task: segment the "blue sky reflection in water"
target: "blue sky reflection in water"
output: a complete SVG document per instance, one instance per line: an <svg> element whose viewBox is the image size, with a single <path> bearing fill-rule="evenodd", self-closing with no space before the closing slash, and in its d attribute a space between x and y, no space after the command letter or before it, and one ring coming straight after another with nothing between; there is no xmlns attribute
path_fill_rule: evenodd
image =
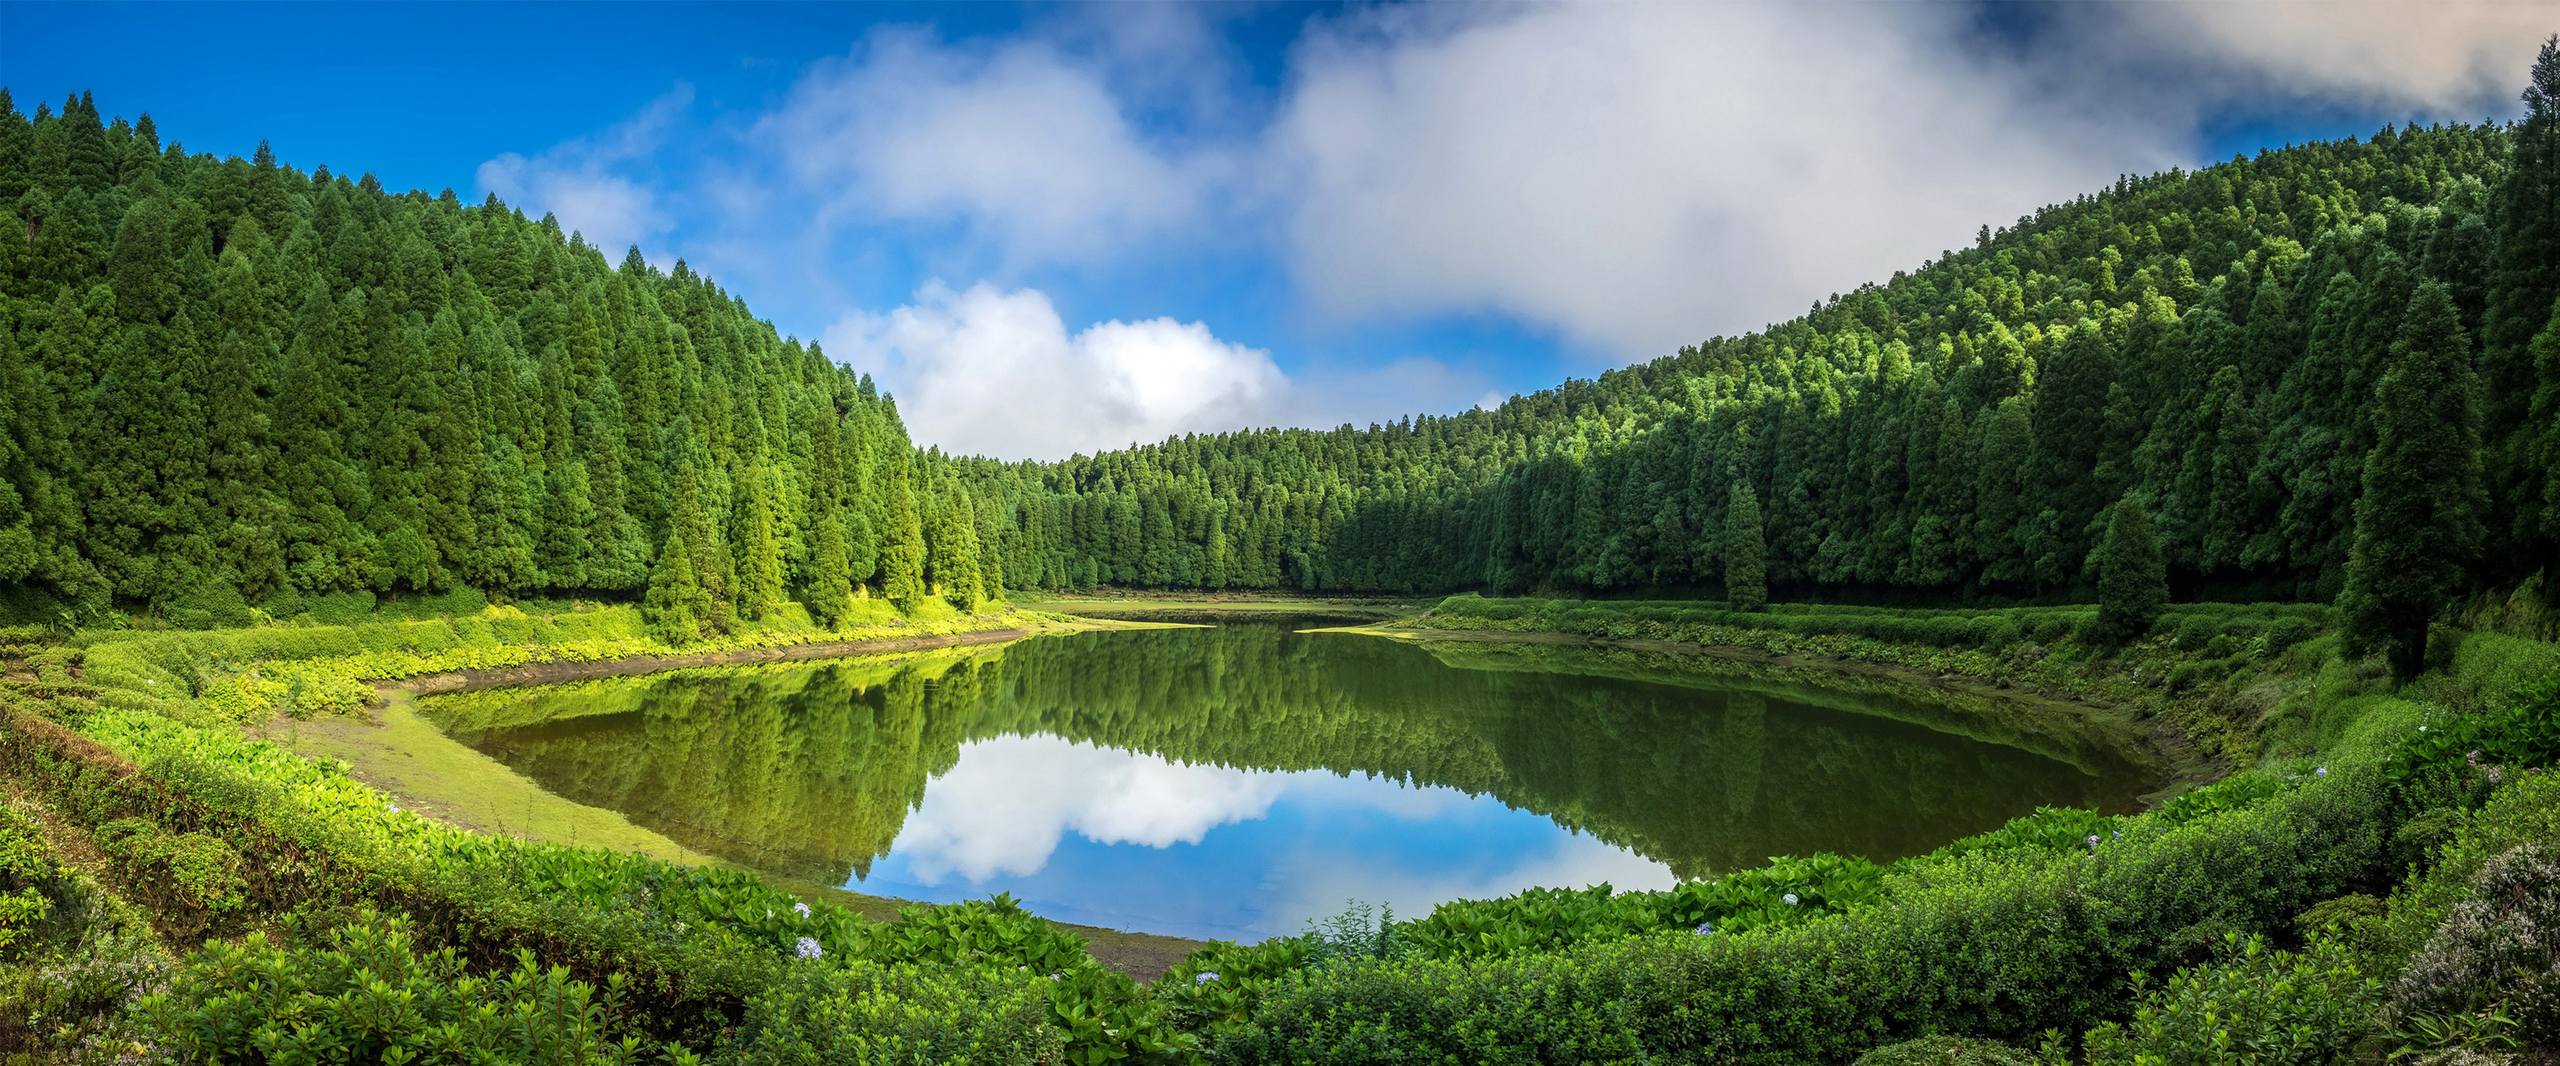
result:
<svg viewBox="0 0 2560 1066"><path fill-rule="evenodd" d="M2125 809L2147 783L2106 752L2068 736L1973 737L1984 717L1886 692L1813 688L1625 652L1465 642L1425 645L1256 624L1180 630L1092 633L890 659L685 671L642 678L436 697L424 706L451 733L569 799L616 810L692 849L756 868L888 896L948 902L1008 892L1051 918L1154 932L1248 940L1295 931L1355 899L1414 915L1448 899L1504 895L1535 886L1653 888L1782 855L1832 851L1884 860L1924 850L2050 803Z"/></svg>
<svg viewBox="0 0 2560 1066"><path fill-rule="evenodd" d="M956 902L1006 890L1042 915L1087 924L1248 941L1293 931L1355 898L1417 916L1441 901L1512 894L1531 887L1609 884L1623 889L1669 887L1675 880L1669 866L1485 796L1443 786L1418 786L1379 775L1318 770L1279 772L1174 763L1155 755L1044 737L998 737L965 745L953 770L936 779L884 859L845 887L904 898Z"/></svg>

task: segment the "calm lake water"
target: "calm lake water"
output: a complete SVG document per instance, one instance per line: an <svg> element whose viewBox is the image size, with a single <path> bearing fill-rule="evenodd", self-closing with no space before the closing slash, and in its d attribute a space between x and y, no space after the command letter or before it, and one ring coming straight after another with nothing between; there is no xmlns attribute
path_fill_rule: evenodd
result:
<svg viewBox="0 0 2560 1066"><path fill-rule="evenodd" d="M901 898L951 902L1008 891L1035 912L1067 921L1188 936L1251 940L1295 931L1357 899L1415 916L1440 902L1552 885L1657 888L1778 855L1833 851L1889 860L1991 827L2044 803L2126 809L2145 782L2106 759L2032 737L1997 743L1960 734L1967 717L1926 703L1721 676L1621 653L1482 643L1418 646L1362 635L1293 632L1288 624L1263 622L1199 629L1090 633L903 658L734 668L439 697L426 707L450 732L565 797L615 810L692 848L754 867Z"/></svg>

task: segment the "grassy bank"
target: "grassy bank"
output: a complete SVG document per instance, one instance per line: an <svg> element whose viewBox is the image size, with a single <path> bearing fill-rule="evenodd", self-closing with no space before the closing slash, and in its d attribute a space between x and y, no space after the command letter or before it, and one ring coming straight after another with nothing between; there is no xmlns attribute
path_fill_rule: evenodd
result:
<svg viewBox="0 0 2560 1066"><path fill-rule="evenodd" d="M2535 846L2560 844L2550 765L2560 738L2560 648L2500 633L2446 633L2437 669L2395 691L2372 664L2343 661L2317 608L2177 607L2152 635L2121 649L2081 644L2072 608L1940 613L1798 606L1741 616L1712 605L1454 599L1397 624L1443 656L1467 656L1466 636L1616 642L1587 669L1673 682L1704 653L1779 685L1836 660L1882 693L1973 694L1943 726L2050 739L2059 723L2183 736L2231 773L2139 814L2047 810L1924 855L1882 865L1829 856L1786 859L1660 892L1536 891L1387 923L1355 913L1302 937L1201 948L1146 985L1103 964L1113 946L1035 919L1003 900L877 917L882 905L710 864L617 816L564 802L446 738L397 692L374 720L358 715L385 680L445 677L462 686L525 676L531 666L741 653L1084 623L1025 610L824 632L790 620L709 648L654 645L627 607L213 631L90 634L0 646L0 764L13 792L93 839L104 897L126 884L174 952L167 976L113 971L84 1006L44 1006L36 1059L77 1058L135 1038L175 1054L255 1040L261 1021L221 1006L264 995L317 1033L380 1049L307 1006L380 977L443 1016L458 980L520 1026L481 1045L534 1061L724 1058L736 1061L1842 1062L1915 1037L1997 1040L2055 1062L2214 1061L2177 1052L2182 1040L2297 1041L2311 1061L2355 1061L2394 1049L2530 1049L2539 985L2468 965L2463 931L2513 926L2499 898L2560 905L2560 876ZM31 981L108 941L83 933L0 959L0 980ZM1275 614L1341 614L1301 600ZM9 872L0 900L36 882ZM75 897L56 876L33 894Z"/></svg>

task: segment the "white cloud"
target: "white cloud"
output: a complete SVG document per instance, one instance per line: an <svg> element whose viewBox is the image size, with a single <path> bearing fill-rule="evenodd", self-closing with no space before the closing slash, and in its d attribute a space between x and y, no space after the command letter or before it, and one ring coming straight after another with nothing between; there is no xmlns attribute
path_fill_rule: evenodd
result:
<svg viewBox="0 0 2560 1066"><path fill-rule="evenodd" d="M1826 295L1885 278L2030 211L2137 173L2199 161L2205 116L2263 111L2270 99L2352 106L2383 120L2513 113L2513 90L2550 20L2544 4L2230 3L2017 6L1994 35L1975 6L1763 2L1385 6L1310 19L1273 90L1260 89L1215 14L1173 5L1048 17L1013 36L949 40L920 27L886 27L804 72L776 106L669 135L691 98L682 90L600 136L482 165L481 184L580 230L605 249L680 237L697 261L790 328L830 322L829 347L897 390L918 439L961 451L1048 457L1195 430L1376 420L1458 406L1487 392L1487 376L1444 361L1325 362L1221 340L1206 323L1157 318L1143 291L1108 281L1274 259L1302 307L1333 329L1484 314L1528 325L1617 364L1791 317ZM1039 287L1096 267L1126 272L1079 278L1078 299L1110 292L1115 320L1071 330ZM990 279L964 292L928 285L906 309L860 313L929 276Z"/></svg>
<svg viewBox="0 0 2560 1066"><path fill-rule="evenodd" d="M476 175L480 187L529 212L555 214L565 231L583 233L588 243L617 259L624 248L665 235L675 224L646 178L623 172L625 168L644 163L663 145L669 128L692 103L691 88L679 86L622 123L594 137L565 142L531 158L508 152L481 164Z"/></svg>
<svg viewBox="0 0 2560 1066"><path fill-rule="evenodd" d="M983 282L961 291L935 281L918 291L912 303L885 314L857 313L826 329L821 340L830 357L873 375L894 394L912 438L950 451L1008 458L1052 458L1158 440L1185 432L1269 425L1329 425L1366 415L1443 407L1484 390L1481 376L1420 359L1401 360L1329 379L1321 395L1296 387L1263 350L1220 339L1203 323L1160 318L1092 324L1071 335L1050 297L1037 290L1003 290Z"/></svg>
<svg viewBox="0 0 2560 1066"><path fill-rule="evenodd" d="M891 850L907 859L912 876L930 886L954 874L973 883L997 876L1027 876L1040 870L1069 830L1101 843L1160 847L1197 842L1215 826L1261 818L1286 786L1284 776L1217 767L1174 763L1157 756L1077 743L1051 736L1008 736L964 744L952 769L934 781L917 811L905 822Z"/></svg>
<svg viewBox="0 0 2560 1066"><path fill-rule="evenodd" d="M2551 5L2539 2L2443 2L2424 4L2346 0L2263 2L2246 3L2145 3L2124 7L2136 30L2161 41L2196 47L2202 58L2248 75L2246 82L2228 88L2233 95L2266 89L2418 111L2432 117L2478 119L2484 106L2507 114L2540 42L2560 27Z"/></svg>
<svg viewBox="0 0 2560 1066"><path fill-rule="evenodd" d="M1195 222L1223 164L1216 152L1183 152L1143 137L1097 63L1077 58L1035 37L986 48L947 47L915 29L878 30L849 57L820 64L800 81L781 108L757 121L753 136L801 190L817 193L833 221L891 220L956 224L1010 262L1081 261Z"/></svg>
<svg viewBox="0 0 2560 1066"><path fill-rule="evenodd" d="M1345 867L1314 852L1281 865L1297 874L1285 885L1289 897L1268 908L1278 914L1319 916L1338 912L1348 899L1386 906L1399 916L1422 916L1446 901L1506 897L1533 888L1582 888L1605 883L1620 891L1669 889L1679 883L1667 865L1582 833L1556 833L1548 850L1485 857L1493 861L1431 868L1378 864Z"/></svg>
<svg viewBox="0 0 2560 1066"><path fill-rule="evenodd" d="M2022 94L2017 73L1988 58L1954 62L1956 39L1935 7L1724 4L1477 8L1457 23L1396 12L1318 37L1300 56L1296 86L1273 133L1275 168L1297 189L1287 254L1318 307L1348 317L1494 310L1552 326L1623 361L1657 355L1714 333L1744 331L1968 241L1975 228L2176 158L2159 130L2096 129Z"/></svg>

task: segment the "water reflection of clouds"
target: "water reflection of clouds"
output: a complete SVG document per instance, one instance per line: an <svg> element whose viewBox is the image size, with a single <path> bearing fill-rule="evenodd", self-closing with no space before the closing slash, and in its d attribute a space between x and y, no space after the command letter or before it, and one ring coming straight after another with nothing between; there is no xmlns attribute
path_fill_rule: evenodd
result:
<svg viewBox="0 0 2560 1066"><path fill-rule="evenodd" d="M1210 828L1263 816L1285 786L1279 776L1210 766L1180 764L1152 755L1073 742L1053 736L1006 736L965 744L951 770L933 781L919 809L907 819L890 851L906 858L911 875L926 885L937 884L952 873L975 883L997 876L1025 876L1039 871L1068 829L1101 843L1157 847L1198 842Z"/></svg>
<svg viewBox="0 0 2560 1066"><path fill-rule="evenodd" d="M1399 917L1422 917L1443 901L1504 897L1537 887L1584 887L1605 883L1620 891L1669 889L1677 881L1668 866L1585 834L1558 831L1552 839L1552 849L1542 853L1507 855L1506 862L1447 866L1431 864L1369 864L1354 868L1312 862L1305 867L1305 876L1289 885L1290 899L1275 910L1312 916L1337 913L1350 901L1389 906Z"/></svg>
<svg viewBox="0 0 2560 1066"><path fill-rule="evenodd" d="M1172 762L1159 756L1041 736L1007 736L965 744L952 769L934 780L892 847L888 876L942 894L977 895L1001 883L1054 916L1116 925L1144 916L1154 929L1246 938L1289 932L1355 898L1417 916L1443 900L1504 895L1535 886L1582 886L1605 882L1622 889L1667 887L1674 880L1667 866L1485 797L1368 774L1254 771Z"/></svg>

